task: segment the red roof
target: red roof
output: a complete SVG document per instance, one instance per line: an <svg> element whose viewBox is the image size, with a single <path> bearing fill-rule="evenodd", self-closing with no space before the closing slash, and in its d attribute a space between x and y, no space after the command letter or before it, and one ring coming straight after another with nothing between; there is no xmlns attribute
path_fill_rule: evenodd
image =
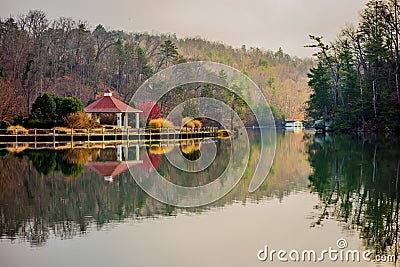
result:
<svg viewBox="0 0 400 267"><path fill-rule="evenodd" d="M118 162L89 162L84 165L90 168L92 170L103 176L110 176L112 177L117 175L127 170L134 163Z"/></svg>
<svg viewBox="0 0 400 267"><path fill-rule="evenodd" d="M115 113L120 112L139 113L143 111L136 109L135 109L125 103L114 97L112 95L109 90L106 90L104 96L84 108L85 113L86 112L93 113Z"/></svg>

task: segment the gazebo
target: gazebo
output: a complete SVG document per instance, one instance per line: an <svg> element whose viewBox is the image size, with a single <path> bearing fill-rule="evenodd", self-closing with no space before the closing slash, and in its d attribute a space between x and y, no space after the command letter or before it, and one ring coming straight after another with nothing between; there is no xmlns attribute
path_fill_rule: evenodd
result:
<svg viewBox="0 0 400 267"><path fill-rule="evenodd" d="M128 127L128 113L135 113L136 117L135 119L136 123L136 127L134 128L139 128L139 113L144 112L134 108L130 106L118 99L112 96L111 91L107 89L104 93L104 96L85 107L84 110L90 117L92 114L107 113L113 113L117 115L117 127L118 129L122 128L122 120L123 122L123 126L126 130Z"/></svg>

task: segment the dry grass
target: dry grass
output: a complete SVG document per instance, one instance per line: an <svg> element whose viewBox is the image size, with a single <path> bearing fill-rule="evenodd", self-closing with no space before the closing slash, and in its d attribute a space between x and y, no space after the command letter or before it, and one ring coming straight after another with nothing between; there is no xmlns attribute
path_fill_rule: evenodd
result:
<svg viewBox="0 0 400 267"><path fill-rule="evenodd" d="M203 126L202 125L201 121L194 119L190 117L186 117L182 119L182 132L191 131L192 131L196 128L199 129Z"/></svg>
<svg viewBox="0 0 400 267"><path fill-rule="evenodd" d="M73 113L66 115L68 116L63 117L63 121L66 127L71 128L79 129L90 128L96 128L98 125L98 123L87 115L85 112L81 111L79 112Z"/></svg>
<svg viewBox="0 0 400 267"><path fill-rule="evenodd" d="M148 122L148 125L153 128L174 128L174 127L173 123L165 119L160 118L158 119L153 119Z"/></svg>
<svg viewBox="0 0 400 267"><path fill-rule="evenodd" d="M6 150L13 153L20 152L24 150L29 147L29 144L25 143L20 143L16 144L12 144L12 146L11 147L7 147Z"/></svg>
<svg viewBox="0 0 400 267"><path fill-rule="evenodd" d="M191 117L184 117L182 120L182 125L184 125L188 123L194 119Z"/></svg>
<svg viewBox="0 0 400 267"><path fill-rule="evenodd" d="M104 133L103 132L102 128L94 128L96 129L92 129L91 128L90 133L100 134Z"/></svg>
<svg viewBox="0 0 400 267"><path fill-rule="evenodd" d="M54 129L56 133L63 134L71 134L71 130L72 132L71 128L63 127L55 127Z"/></svg>
<svg viewBox="0 0 400 267"><path fill-rule="evenodd" d="M7 132L10 132L12 134L16 134L18 128L18 134L27 134L30 132L27 129L22 126L18 125L14 126L10 126L7 128Z"/></svg>
<svg viewBox="0 0 400 267"><path fill-rule="evenodd" d="M202 128L202 124L201 121L200 121L196 119L192 121L195 125L195 128L199 128L198 129Z"/></svg>

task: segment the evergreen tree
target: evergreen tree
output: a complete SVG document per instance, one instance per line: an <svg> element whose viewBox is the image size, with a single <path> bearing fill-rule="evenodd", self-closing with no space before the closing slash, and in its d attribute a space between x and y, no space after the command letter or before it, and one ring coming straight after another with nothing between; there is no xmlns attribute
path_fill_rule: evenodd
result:
<svg viewBox="0 0 400 267"><path fill-rule="evenodd" d="M33 103L31 113L36 115L37 119L44 120L52 120L56 119L57 116L56 111L56 103L52 95L45 93L37 98L35 102Z"/></svg>
<svg viewBox="0 0 400 267"><path fill-rule="evenodd" d="M332 82L329 72L326 66L323 65L322 62L318 62L317 67L311 69L308 75L309 79L308 85L313 88L313 91L308 102L308 106L307 111L308 116L315 120L324 119L330 119L333 112L332 97L330 93L331 92Z"/></svg>

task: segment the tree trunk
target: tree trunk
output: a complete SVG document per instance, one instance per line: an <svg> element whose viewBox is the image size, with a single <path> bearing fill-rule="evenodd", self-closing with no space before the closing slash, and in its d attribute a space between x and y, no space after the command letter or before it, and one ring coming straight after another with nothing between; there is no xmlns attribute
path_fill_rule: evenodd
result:
<svg viewBox="0 0 400 267"><path fill-rule="evenodd" d="M376 82L375 79L372 84L373 93L373 97L372 102L373 102L374 114L375 118L377 118L377 114L376 101L376 90L375 86Z"/></svg>

